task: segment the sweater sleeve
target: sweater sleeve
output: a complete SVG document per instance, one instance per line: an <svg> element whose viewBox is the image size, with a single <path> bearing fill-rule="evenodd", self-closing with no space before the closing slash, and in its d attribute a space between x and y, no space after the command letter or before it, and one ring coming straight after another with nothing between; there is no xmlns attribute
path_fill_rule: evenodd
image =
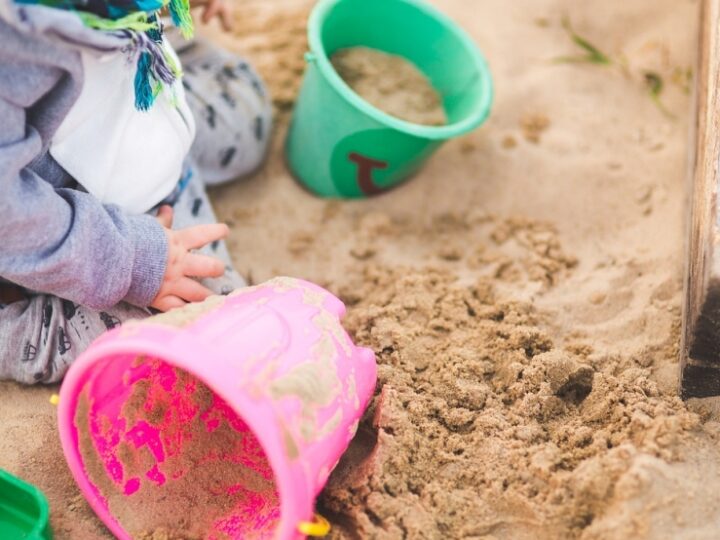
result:
<svg viewBox="0 0 720 540"><path fill-rule="evenodd" d="M147 306L158 293L164 274L168 247L164 230L154 218L146 215L134 216L125 215L118 207L102 204L94 197L84 192L66 188L56 188L28 167L44 151L42 137L31 121L35 103L28 103L28 96L34 95L43 100L64 79L41 73L34 78L32 67L4 65L0 56L0 276L26 288L55 295L95 309L107 308L123 300L138 306Z"/></svg>

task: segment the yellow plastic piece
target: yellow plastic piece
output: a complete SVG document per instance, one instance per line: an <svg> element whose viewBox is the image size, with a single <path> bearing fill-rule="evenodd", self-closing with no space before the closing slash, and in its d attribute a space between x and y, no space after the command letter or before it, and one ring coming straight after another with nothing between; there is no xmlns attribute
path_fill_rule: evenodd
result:
<svg viewBox="0 0 720 540"><path fill-rule="evenodd" d="M57 394L52 394L49 400L52 405L57 406L59 402L59 395Z"/></svg>
<svg viewBox="0 0 720 540"><path fill-rule="evenodd" d="M307 536L314 537L324 537L328 535L331 529L330 523L323 517L318 514L315 514L315 522L301 522L298 526L298 531Z"/></svg>

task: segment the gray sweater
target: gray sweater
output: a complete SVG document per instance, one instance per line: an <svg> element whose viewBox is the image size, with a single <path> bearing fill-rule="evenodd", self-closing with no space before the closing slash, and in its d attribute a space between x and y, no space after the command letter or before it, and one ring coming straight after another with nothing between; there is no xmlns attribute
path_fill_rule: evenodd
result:
<svg viewBox="0 0 720 540"><path fill-rule="evenodd" d="M86 28L73 13L36 5L16 5L10 0L0 1L0 278L39 292L52 294L95 309L103 309L124 301L146 307L157 294L165 271L168 244L163 229L152 216L128 215L113 205L104 205L81 188L53 159L47 151L53 136L79 95L84 81L79 48L92 48L102 51L118 50L129 45L126 39Z"/></svg>

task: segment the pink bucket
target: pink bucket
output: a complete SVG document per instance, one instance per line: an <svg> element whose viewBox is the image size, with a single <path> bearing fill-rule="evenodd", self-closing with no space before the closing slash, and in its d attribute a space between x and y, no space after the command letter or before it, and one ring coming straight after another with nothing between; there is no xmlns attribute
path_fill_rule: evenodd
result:
<svg viewBox="0 0 720 540"><path fill-rule="evenodd" d="M231 539L270 538L281 540L303 538L299 525L313 519L315 500L356 431L375 386L377 370L373 351L355 346L339 322L346 309L339 300L317 285L289 278L278 278L270 282L139 322L131 322L102 336L73 364L62 386L58 411L61 442L72 474L96 513L118 539L154 539L166 534L183 538Z"/></svg>

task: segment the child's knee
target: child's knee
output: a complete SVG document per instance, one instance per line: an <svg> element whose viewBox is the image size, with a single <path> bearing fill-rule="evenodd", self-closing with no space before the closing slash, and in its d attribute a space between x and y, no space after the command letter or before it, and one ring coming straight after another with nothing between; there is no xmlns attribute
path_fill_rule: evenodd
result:
<svg viewBox="0 0 720 540"><path fill-rule="evenodd" d="M191 154L194 161L206 183L211 185L243 177L257 170L266 158L272 131L272 108L264 88L258 79L253 79L250 71L246 71L244 76L224 81L222 89L216 87L213 95L196 97L196 119L197 131ZM227 72L222 77L228 77Z"/></svg>
<svg viewBox="0 0 720 540"><path fill-rule="evenodd" d="M218 176L228 179L233 179L248 175L258 169L264 161L268 151L273 126L272 117L272 108L269 102L258 93L254 86L246 86L246 82L236 82L238 87L223 99L227 99L228 106L220 110L221 114L227 115L223 122L228 126L228 137L223 142L219 141L218 162L213 164L216 170L206 180L212 181ZM231 105L234 101L239 102L235 107Z"/></svg>
<svg viewBox="0 0 720 540"><path fill-rule="evenodd" d="M188 101L196 120L197 132L191 155L206 183L215 184L242 177L256 170L263 162L267 153L272 131L272 105L267 89L260 77L247 61L204 42L200 42L187 53L181 55L185 73L184 84Z"/></svg>

